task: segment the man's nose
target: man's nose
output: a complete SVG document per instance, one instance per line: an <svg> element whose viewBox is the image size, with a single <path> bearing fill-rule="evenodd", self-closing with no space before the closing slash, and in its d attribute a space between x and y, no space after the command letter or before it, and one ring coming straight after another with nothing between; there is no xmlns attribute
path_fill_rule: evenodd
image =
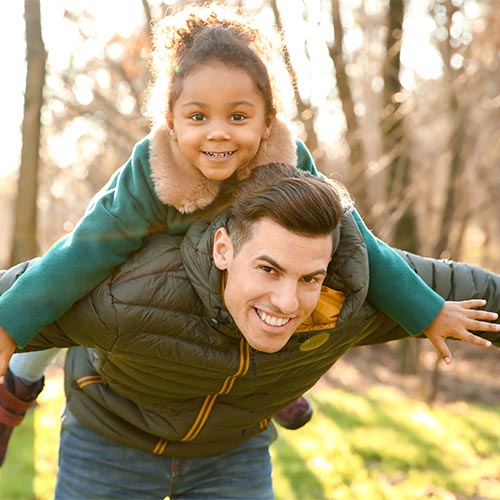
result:
<svg viewBox="0 0 500 500"><path fill-rule="evenodd" d="M283 314L291 314L296 312L299 307L299 301L297 285L288 281L283 281L280 285L275 288L271 300L273 305Z"/></svg>
<svg viewBox="0 0 500 500"><path fill-rule="evenodd" d="M230 135L225 125L219 121L217 121L211 124L210 128L207 133L207 140L230 140Z"/></svg>

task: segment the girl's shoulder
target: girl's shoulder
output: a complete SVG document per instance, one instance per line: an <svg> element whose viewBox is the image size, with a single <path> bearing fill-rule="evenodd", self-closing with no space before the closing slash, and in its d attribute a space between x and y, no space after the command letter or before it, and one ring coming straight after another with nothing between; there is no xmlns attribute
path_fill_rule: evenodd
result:
<svg viewBox="0 0 500 500"><path fill-rule="evenodd" d="M151 142L151 134L148 134L138 141L134 146L132 152L132 157L143 160L149 161Z"/></svg>

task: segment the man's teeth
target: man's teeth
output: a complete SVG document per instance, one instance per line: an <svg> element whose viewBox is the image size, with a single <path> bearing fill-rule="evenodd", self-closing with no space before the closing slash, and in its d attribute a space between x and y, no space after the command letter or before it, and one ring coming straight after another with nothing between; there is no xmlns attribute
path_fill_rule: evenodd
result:
<svg viewBox="0 0 500 500"><path fill-rule="evenodd" d="M231 156L234 153L231 151L229 152L206 152L205 154L210 157L215 158L223 158Z"/></svg>
<svg viewBox="0 0 500 500"><path fill-rule="evenodd" d="M257 313L261 319L263 321L270 326L282 326L289 322L289 318L280 318L268 315L267 313L258 310Z"/></svg>

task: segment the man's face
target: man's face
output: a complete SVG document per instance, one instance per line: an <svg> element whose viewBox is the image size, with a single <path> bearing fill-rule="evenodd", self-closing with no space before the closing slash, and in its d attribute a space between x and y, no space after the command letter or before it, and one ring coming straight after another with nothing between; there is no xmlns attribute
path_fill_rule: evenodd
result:
<svg viewBox="0 0 500 500"><path fill-rule="evenodd" d="M317 304L321 288L331 256L333 243L330 235L315 237L301 236L287 230L272 220L265 218L253 225L253 233L242 245L239 251L235 256L231 239L225 228L220 228L215 235L214 244L214 262L219 269L227 271L224 301L236 324L251 347L259 351L271 353L281 350L299 326L311 315Z"/></svg>

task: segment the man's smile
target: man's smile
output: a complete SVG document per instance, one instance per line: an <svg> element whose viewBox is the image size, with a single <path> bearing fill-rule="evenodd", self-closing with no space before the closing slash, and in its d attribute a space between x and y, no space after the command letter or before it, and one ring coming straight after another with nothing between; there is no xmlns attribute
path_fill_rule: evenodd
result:
<svg viewBox="0 0 500 500"><path fill-rule="evenodd" d="M283 318L282 318L270 315L270 314L258 309L255 309L260 319L267 325L274 327L281 327L285 325L291 321L291 317Z"/></svg>

